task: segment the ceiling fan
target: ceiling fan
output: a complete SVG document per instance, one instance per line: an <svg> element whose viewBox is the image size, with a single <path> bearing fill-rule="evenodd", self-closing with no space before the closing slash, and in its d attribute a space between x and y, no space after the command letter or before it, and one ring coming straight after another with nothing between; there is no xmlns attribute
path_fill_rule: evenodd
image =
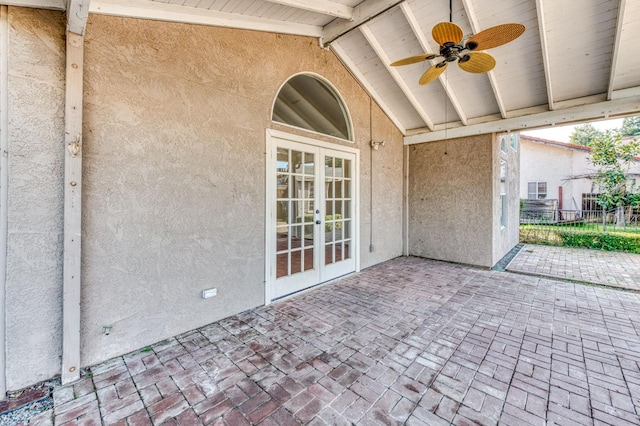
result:
<svg viewBox="0 0 640 426"><path fill-rule="evenodd" d="M450 22L441 22L432 28L432 37L440 45L439 54L429 53L409 57L393 62L390 66L400 66L412 64L441 57L443 61L431 66L419 79L419 85L425 85L436 79L447 67L449 62L457 61L462 70L472 73L485 73L491 71L496 66L496 61L490 54L478 51L500 46L516 39L525 31L525 26L518 23L513 23L498 25L484 30L472 36L466 40L463 40L463 30L457 25Z"/></svg>

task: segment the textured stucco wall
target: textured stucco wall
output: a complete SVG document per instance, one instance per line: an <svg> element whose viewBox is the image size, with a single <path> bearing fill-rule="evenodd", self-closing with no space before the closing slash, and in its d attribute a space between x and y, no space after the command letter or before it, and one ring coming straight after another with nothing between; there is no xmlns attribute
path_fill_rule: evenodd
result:
<svg viewBox="0 0 640 426"><path fill-rule="evenodd" d="M280 85L296 72L315 72L330 81L345 99L354 123L355 147L361 149L361 263L364 267L402 254L402 136L374 104L374 139L386 139L386 146L374 154L374 238L378 240L375 253L369 253L369 207L371 170L369 166L369 97L331 52L320 50L315 39L256 32L91 15L87 26L85 48L85 86L82 327L82 364L91 364L264 303L265 128L290 129L270 122L271 107ZM202 300L200 291L217 286L218 297ZM110 336L102 336L102 325L113 325Z"/></svg>
<svg viewBox="0 0 640 426"><path fill-rule="evenodd" d="M409 147L409 254L417 256L488 267L493 266L493 255L492 248L493 232L492 228L494 209L493 193L494 153L494 137L490 134L415 145Z"/></svg>
<svg viewBox="0 0 640 426"><path fill-rule="evenodd" d="M500 148L499 137L495 137L493 144L494 161L493 164L493 188L494 192L493 199L494 212L493 219L493 240L492 247L493 253L492 266L502 259L519 241L519 212L520 156L520 150L514 150L509 144L505 153ZM506 161L507 169L507 173L505 185L505 193L507 197L507 207L506 222L504 227L501 222L502 208L501 195L502 191L501 174L501 160Z"/></svg>
<svg viewBox="0 0 640 426"><path fill-rule="evenodd" d="M8 188L8 230L6 284L6 334L7 390L16 390L60 373L61 338L63 197L64 149L64 22L62 13L31 9L9 7L8 100L9 175Z"/></svg>

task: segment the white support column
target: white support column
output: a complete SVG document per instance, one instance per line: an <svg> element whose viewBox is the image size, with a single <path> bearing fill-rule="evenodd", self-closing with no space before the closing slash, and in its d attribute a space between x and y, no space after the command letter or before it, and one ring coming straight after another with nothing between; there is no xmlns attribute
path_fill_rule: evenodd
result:
<svg viewBox="0 0 640 426"><path fill-rule="evenodd" d="M62 364L62 384L70 383L80 378L80 299L81 277L81 205L82 183L82 129L83 85L83 55L84 37L67 30L66 41L66 74L65 121L64 233L63 305L63 341Z"/></svg>
<svg viewBox="0 0 640 426"><path fill-rule="evenodd" d="M8 8L3 4L0 8L0 400L5 399L6 393L6 270L8 223L8 154L9 150L8 129L8 35Z"/></svg>

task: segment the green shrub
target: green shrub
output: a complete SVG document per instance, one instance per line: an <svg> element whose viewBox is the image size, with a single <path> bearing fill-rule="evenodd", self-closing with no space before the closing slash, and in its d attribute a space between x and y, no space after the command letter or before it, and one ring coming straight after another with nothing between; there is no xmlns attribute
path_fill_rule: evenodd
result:
<svg viewBox="0 0 640 426"><path fill-rule="evenodd" d="M605 233L593 227L585 225L583 229L578 230L574 229L569 230L553 226L520 225L520 242L524 243L559 246L586 248L609 251L619 251L640 254L640 234L628 232L609 232Z"/></svg>
<svg viewBox="0 0 640 426"><path fill-rule="evenodd" d="M564 246L571 247L580 247L587 248L610 251L618 251L634 253L640 253L640 236L635 234L623 233L573 232L559 231L558 235L562 240Z"/></svg>

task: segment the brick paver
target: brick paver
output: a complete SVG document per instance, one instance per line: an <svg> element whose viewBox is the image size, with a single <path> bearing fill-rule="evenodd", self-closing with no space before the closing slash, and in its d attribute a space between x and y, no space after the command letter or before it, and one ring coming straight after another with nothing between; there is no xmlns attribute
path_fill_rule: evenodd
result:
<svg viewBox="0 0 640 426"><path fill-rule="evenodd" d="M548 246L540 245L525 245L506 268L508 271L564 279L568 279L583 282L624 288L640 291L640 254L602 251L586 249Z"/></svg>
<svg viewBox="0 0 640 426"><path fill-rule="evenodd" d="M509 425L640 424L640 294L510 273L488 271L416 258L398 258L288 300L257 308L92 367L91 374L72 386L55 389L55 424L182 425L216 424L221 425L353 425L448 425Z"/></svg>

